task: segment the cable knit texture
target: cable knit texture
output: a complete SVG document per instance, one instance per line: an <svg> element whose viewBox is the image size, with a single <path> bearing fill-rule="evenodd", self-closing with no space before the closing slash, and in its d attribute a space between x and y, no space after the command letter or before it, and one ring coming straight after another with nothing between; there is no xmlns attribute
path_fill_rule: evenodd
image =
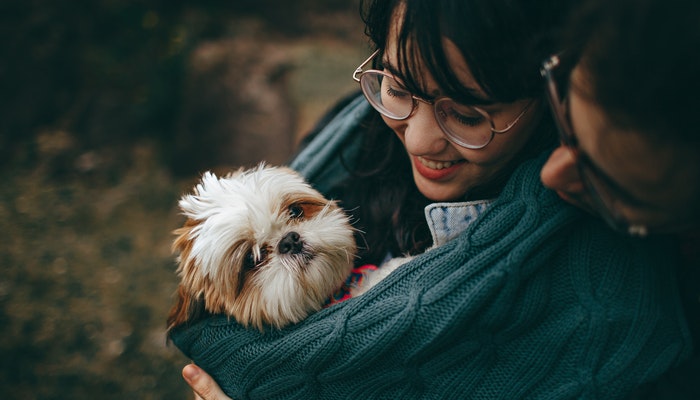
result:
<svg viewBox="0 0 700 400"><path fill-rule="evenodd" d="M642 383L650 381L689 355L691 345L674 282L673 256L665 242L649 239L630 239L614 233L563 202L539 183L539 172L544 158L525 163L514 173L499 198L457 238L410 261L364 295L324 309L300 323L279 331L246 329L223 316L215 316L172 332L172 341L197 364L210 373L233 399L523 399L620 399Z"/></svg>

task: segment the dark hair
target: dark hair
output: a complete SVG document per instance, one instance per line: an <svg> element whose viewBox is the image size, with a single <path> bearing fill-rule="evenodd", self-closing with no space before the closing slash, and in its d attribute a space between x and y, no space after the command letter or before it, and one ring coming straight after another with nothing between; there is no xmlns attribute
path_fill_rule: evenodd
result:
<svg viewBox="0 0 700 400"><path fill-rule="evenodd" d="M571 51L580 57L580 65L584 78L591 87L582 94L588 94L605 112L610 123L621 129L629 129L659 139L697 146L700 142L700 136L695 119L700 105L700 2L677 0L592 0L585 3L572 20L570 33L566 36L571 43Z"/></svg>
<svg viewBox="0 0 700 400"><path fill-rule="evenodd" d="M542 97L542 87L539 74L541 60L554 51L560 21L564 20L566 0L442 0L362 0L360 6L368 37L379 51L385 49L395 9L402 3L405 7L405 17L399 37L398 73L409 90L428 99L421 77L427 72L433 77L444 94L466 104L477 104L515 101L520 99ZM356 226L365 233L360 241L360 263L380 263L388 253L396 255L421 253L432 243L423 212L424 207L431 202L419 192L414 183L409 160L402 144L375 112L365 119L359 133L363 135L363 150L352 171L354 175L337 189L344 206L352 213ZM496 196L516 166L555 143L556 134L547 113L530 141L497 179L469 192L469 198L476 199ZM486 92L490 99L479 99L465 89L449 67L442 45L443 36L450 38L461 51L477 82ZM374 60L381 60L381 54Z"/></svg>
<svg viewBox="0 0 700 400"><path fill-rule="evenodd" d="M363 18L366 24L366 33L377 48L384 49L389 35L389 22L398 4L405 4L405 13L398 44L400 77L410 90L429 98L422 85L420 64L424 63L445 94L467 104L484 102L466 91L450 68L443 49L442 38L447 37L460 49L476 80L494 102L511 102L525 98L539 97L542 91L539 75L539 64L557 48L563 19L568 13L570 0L454 0L450 1L412 0L363 0ZM380 55L374 60L382 60Z"/></svg>

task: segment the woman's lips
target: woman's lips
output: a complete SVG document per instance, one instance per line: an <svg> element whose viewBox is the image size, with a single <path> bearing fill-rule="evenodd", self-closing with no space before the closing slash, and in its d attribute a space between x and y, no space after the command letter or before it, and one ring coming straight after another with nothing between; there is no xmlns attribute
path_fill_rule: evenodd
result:
<svg viewBox="0 0 700 400"><path fill-rule="evenodd" d="M429 160L422 157L414 156L414 164L417 171L421 176L431 180L439 180L444 179L450 175L462 165L466 160L450 161L441 161Z"/></svg>

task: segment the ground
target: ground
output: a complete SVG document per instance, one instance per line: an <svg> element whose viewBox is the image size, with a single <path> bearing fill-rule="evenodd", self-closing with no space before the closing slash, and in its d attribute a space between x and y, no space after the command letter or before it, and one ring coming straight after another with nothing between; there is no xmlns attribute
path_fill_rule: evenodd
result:
<svg viewBox="0 0 700 400"><path fill-rule="evenodd" d="M13 26L13 40L3 45L0 77L6 87L0 126L0 299L0 391L5 399L188 399L192 396L179 373L187 360L173 345L166 345L165 320L177 284L171 232L183 222L176 205L179 196L190 189L199 173L207 169L227 169L264 160L280 164L288 158L299 138L332 102L355 88L350 74L369 52L354 1L291 1L271 15L263 13L276 1L243 1L234 6L225 1L119 2L104 0L96 2L69 2L70 6L39 6L39 1L11 1L0 7L4 22Z"/></svg>

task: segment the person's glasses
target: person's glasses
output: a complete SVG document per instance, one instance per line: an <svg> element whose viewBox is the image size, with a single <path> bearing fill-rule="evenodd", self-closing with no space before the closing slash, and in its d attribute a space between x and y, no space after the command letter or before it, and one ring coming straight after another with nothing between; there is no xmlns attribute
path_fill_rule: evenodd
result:
<svg viewBox="0 0 700 400"><path fill-rule="evenodd" d="M561 60L558 55L554 55L543 62L541 69L541 75L545 79L547 96L559 131L562 144L569 149L574 157L580 177L586 191L590 197L595 211L614 229L636 236L646 236L648 232L647 226L643 224L634 224L629 222L620 211L620 204L626 195L615 189L617 185L593 163L587 155L580 150L577 139L574 133L568 110L568 103L566 94L568 89L568 74L560 68Z"/></svg>
<svg viewBox="0 0 700 400"><path fill-rule="evenodd" d="M505 133L515 126L529 108L533 101L529 102L515 119L502 129L496 129L493 120L487 112L477 107L460 104L447 97L439 97L433 100L428 100L417 97L410 92L389 73L383 71L370 69L365 71L362 70L379 53L378 49L353 72L353 79L359 83L365 97L372 106L385 117L395 120L404 120L409 118L413 113L419 101L433 106L435 117L439 125L449 140L458 145L470 149L480 149L486 147L493 139L495 134Z"/></svg>

